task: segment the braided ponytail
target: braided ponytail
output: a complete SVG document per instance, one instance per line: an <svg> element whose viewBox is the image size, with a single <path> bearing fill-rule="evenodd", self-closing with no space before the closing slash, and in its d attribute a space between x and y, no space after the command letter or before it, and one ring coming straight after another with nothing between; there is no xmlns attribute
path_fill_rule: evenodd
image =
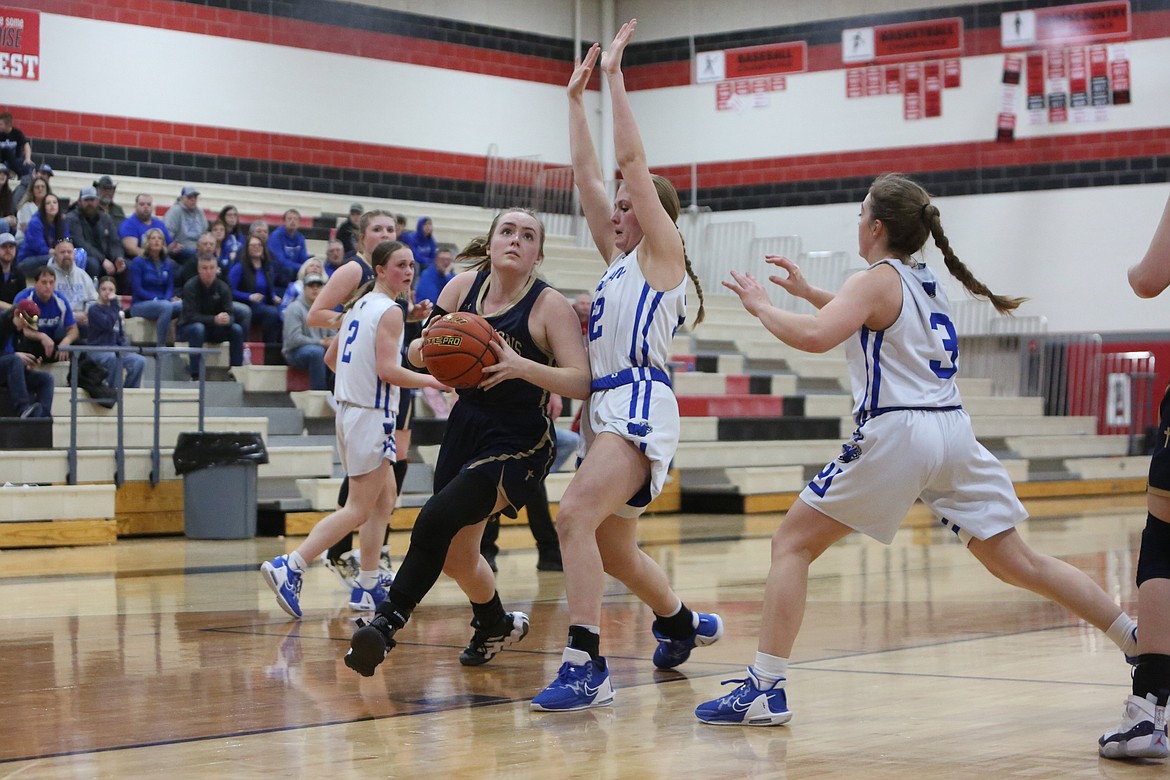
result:
<svg viewBox="0 0 1170 780"><path fill-rule="evenodd" d="M680 234L680 239L682 239L685 269L688 276L694 285L699 299L699 307L695 321L692 327L696 327L702 323L705 317L704 294L699 279L694 270L690 259L686 249L685 241Z"/></svg>
<svg viewBox="0 0 1170 780"><path fill-rule="evenodd" d="M922 211L924 219L936 245L943 255L945 264L948 270L968 291L977 296L983 297L989 301L1000 315L1011 313L1028 299L1023 297L1008 297L992 293L986 285L977 279L953 251L941 225L940 213L937 207L929 203L924 206Z"/></svg>

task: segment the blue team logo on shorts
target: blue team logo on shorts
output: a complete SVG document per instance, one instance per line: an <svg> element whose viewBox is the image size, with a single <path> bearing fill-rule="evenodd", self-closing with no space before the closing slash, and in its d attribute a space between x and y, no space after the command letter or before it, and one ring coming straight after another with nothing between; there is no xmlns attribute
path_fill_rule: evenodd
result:
<svg viewBox="0 0 1170 780"><path fill-rule="evenodd" d="M637 422L631 421L627 423L627 430L632 435L640 437L647 437L653 430L652 426L647 421Z"/></svg>

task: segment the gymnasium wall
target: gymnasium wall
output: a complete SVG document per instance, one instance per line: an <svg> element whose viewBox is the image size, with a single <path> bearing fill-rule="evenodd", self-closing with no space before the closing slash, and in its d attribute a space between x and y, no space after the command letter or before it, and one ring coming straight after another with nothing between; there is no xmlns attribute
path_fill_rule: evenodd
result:
<svg viewBox="0 0 1170 780"><path fill-rule="evenodd" d="M936 2L720 2L618 0L616 14L640 17L639 42L628 52L626 72L651 164L720 220L751 220L760 235L801 234L806 249L855 249L857 207L872 176L887 169L913 172L935 193L955 249L993 289L1034 298L1024 312L1046 316L1053 330L1164 331L1165 304L1136 301L1125 284L1124 269L1142 255L1170 187L1170 0L1131 0L1134 33L1126 46L1132 73L1132 105L1110 107L1106 121L1030 126L1021 103L1014 143L994 143L1003 65L998 29L1002 11L1063 4L1049 1L955 5ZM126 0L99 4L72 0L25 1L42 12L40 81L3 80L0 100L34 142L35 158L61 168L99 173L476 205L483 202L485 156L493 143L503 156L536 156L552 166L568 163L563 86L572 56L573 1L476 3L369 0L363 5L325 0ZM943 91L941 117L904 121L900 96L846 98L840 41L842 28L957 16L965 25L960 87ZM696 51L796 40L809 42L809 72L790 76L762 107L716 111L714 85L690 84L691 30ZM599 38L599 2L582 2L585 39Z"/></svg>

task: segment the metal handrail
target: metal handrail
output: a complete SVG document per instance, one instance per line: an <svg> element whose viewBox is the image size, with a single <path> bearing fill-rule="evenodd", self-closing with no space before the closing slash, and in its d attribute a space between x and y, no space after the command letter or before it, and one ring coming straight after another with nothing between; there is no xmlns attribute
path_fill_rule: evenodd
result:
<svg viewBox="0 0 1170 780"><path fill-rule="evenodd" d="M123 355L129 353L150 355L169 354L218 354L218 348L67 345L57 347L57 351L69 354L95 352L115 353L116 359L114 385L117 414L117 442L115 450L115 486L120 487L124 481L124 461L125 455L124 436L123 389ZM96 404L99 400L90 398L78 399L78 360L71 360L69 369L70 383L70 444L68 452L67 483L71 485L77 484L77 405L79 401ZM161 449L160 445L161 403L178 402L178 399L161 399L161 372L156 361L154 376L154 432L151 453L151 486L156 486L161 479ZM198 431L203 432L204 422L206 361L200 361L198 379Z"/></svg>

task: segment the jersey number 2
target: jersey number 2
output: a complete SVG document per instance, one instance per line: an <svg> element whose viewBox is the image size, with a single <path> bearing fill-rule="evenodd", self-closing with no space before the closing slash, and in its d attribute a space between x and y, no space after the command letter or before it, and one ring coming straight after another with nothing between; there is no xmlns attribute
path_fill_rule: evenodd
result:
<svg viewBox="0 0 1170 780"><path fill-rule="evenodd" d="M594 341L601 337L602 333L602 328L600 322L601 317L604 310L604 297L599 297L593 303L590 314L589 321L588 337L589 341Z"/></svg>
<svg viewBox="0 0 1170 780"><path fill-rule="evenodd" d="M351 320L348 329L349 333L342 349L341 361L348 364L351 360L352 354L350 349L357 336L359 325L359 320Z"/></svg>

